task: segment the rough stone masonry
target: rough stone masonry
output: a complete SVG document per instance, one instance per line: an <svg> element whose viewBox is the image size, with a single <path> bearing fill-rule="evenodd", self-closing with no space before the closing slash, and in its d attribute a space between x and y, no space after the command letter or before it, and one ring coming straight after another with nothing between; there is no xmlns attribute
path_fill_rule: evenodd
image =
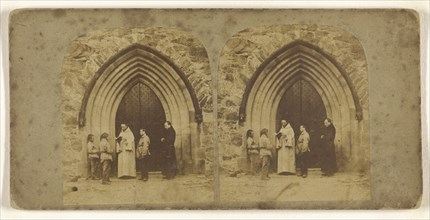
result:
<svg viewBox="0 0 430 220"><path fill-rule="evenodd" d="M354 162L338 151L344 146L337 146L339 162L342 170L350 169L359 170L369 170L369 159L368 100L368 85L367 64L364 51L358 39L348 32L334 27L319 25L296 25L281 25L265 26L246 29L232 36L227 42L221 53L218 75L218 127L218 144L221 153L219 157L221 167L227 171L244 170L244 135L247 129L239 124L239 110L245 90L251 78L266 59L281 48L294 42L301 41L311 44L319 48L334 59L352 81L353 88L357 93L360 104L363 110L362 130L357 134L362 146L351 146L357 153L351 156L356 157ZM259 131L255 131L257 140ZM345 106L346 103L339 103Z"/></svg>
<svg viewBox="0 0 430 220"><path fill-rule="evenodd" d="M211 78L207 53L200 41L188 33L174 29L160 28L119 28L90 32L72 41L65 56L62 72L62 115L64 154L63 166L65 180L70 180L84 175L83 170L79 165L85 157L85 151L82 132L80 132L78 118L85 92L91 80L106 61L120 51L134 44L140 44L154 49L171 59L184 73L195 91L200 106L203 112L203 122L199 125L200 135L200 146L198 154L204 161L203 168L207 174L211 174L213 157L212 134L213 127Z"/></svg>

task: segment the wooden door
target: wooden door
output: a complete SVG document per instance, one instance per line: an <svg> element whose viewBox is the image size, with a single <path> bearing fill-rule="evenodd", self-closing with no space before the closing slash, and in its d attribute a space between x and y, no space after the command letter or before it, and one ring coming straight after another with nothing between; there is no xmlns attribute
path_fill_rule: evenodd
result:
<svg viewBox="0 0 430 220"><path fill-rule="evenodd" d="M308 166L311 168L320 168L319 160L319 156L321 153L321 145L320 141L321 131L323 127L323 122L327 115L325 107L321 97L313 86L308 82L304 80L299 80L291 86L282 97L277 113L277 129L281 128L281 120L286 119L289 121L295 133L297 141L300 134L299 126L302 124L305 125L310 136L310 141L309 146L311 151Z"/></svg>
<svg viewBox="0 0 430 220"><path fill-rule="evenodd" d="M163 125L166 119L165 112L159 99L153 91L149 87L144 84L139 82L129 90L122 100L118 108L116 115L116 135L119 135L121 127L120 128L121 123L128 123L130 128L134 135L136 146L140 138L140 129L144 128L151 141L149 149L151 154L149 158L150 162L150 171L161 171L160 150L159 152L161 141L161 132L163 128Z"/></svg>

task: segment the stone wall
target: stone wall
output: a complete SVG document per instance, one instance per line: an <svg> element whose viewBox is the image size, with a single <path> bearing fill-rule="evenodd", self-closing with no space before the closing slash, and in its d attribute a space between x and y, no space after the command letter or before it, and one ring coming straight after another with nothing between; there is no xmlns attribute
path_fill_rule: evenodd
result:
<svg viewBox="0 0 430 220"><path fill-rule="evenodd" d="M246 29L232 36L227 42L221 53L220 62L218 72L218 134L218 146L220 150L219 160L222 168L230 171L239 169L238 162L243 155L244 151L243 144L244 131L238 123L239 109L245 89L250 79L260 65L272 54L284 46L298 40L309 43L319 48L334 59L349 77L358 96L360 104L363 109L363 119L364 127L368 128L368 87L367 64L365 54L360 42L350 33L334 27L314 25L275 25ZM361 138L366 141L364 148L365 164L369 162L369 152L368 129L366 129Z"/></svg>
<svg viewBox="0 0 430 220"><path fill-rule="evenodd" d="M102 65L117 53L133 44L140 44L153 48L169 58L184 72L194 89L203 112L203 121L200 127L201 132L200 137L201 145L204 149L206 174L212 174L213 142L212 133L214 129L211 78L208 56L204 47L199 40L185 32L173 29L159 28L119 28L115 29L94 31L79 37L70 43L69 47L64 59L62 74L62 113L64 156L64 175L67 180L79 176L78 165L82 157L83 144L79 132L78 117L85 91L91 80ZM284 46L297 40L305 41L318 47L334 59L350 78L357 93L363 110L364 121L368 122L368 89L367 66L365 54L360 42L351 34L340 29L327 26L307 25L277 25L273 26L246 29L232 36L226 43L221 54L218 72L217 102L218 106L218 141L220 166L225 170L238 170L238 160L243 154L243 131L238 123L238 114L243 94L248 82L259 66L273 53Z"/></svg>
<svg viewBox="0 0 430 220"><path fill-rule="evenodd" d="M181 69L193 87L203 112L203 122L199 125L201 146L204 152L199 152L201 156L206 158L206 174L212 174L213 146L212 134L213 128L213 114L211 76L207 52L201 42L189 34L176 29L158 28L118 28L116 29L94 31L79 37L71 42L64 58L62 73L62 120L64 153L63 164L64 178L69 180L80 176L78 164L82 159L83 145L79 131L78 117L86 89L100 67L113 56L122 50L134 44L141 44L156 50L173 61L175 65Z"/></svg>

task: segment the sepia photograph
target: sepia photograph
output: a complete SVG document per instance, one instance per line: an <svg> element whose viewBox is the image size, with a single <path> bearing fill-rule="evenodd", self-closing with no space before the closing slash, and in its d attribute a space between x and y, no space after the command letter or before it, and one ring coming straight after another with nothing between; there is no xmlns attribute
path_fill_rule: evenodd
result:
<svg viewBox="0 0 430 220"><path fill-rule="evenodd" d="M366 56L359 40L350 33L338 28L315 25L279 25L258 27L246 29L234 35L227 41L220 58L218 104L218 129L220 136L220 184L221 200L227 202L247 201L251 202L353 200L370 200L370 177L368 89L368 78Z"/></svg>
<svg viewBox="0 0 430 220"><path fill-rule="evenodd" d="M423 155L427 148L423 147L421 79L421 41L423 37L420 27L422 13L409 9L141 9L100 8L82 9L63 8L47 9L25 8L11 11L8 18L10 89L10 159L6 164L10 164L10 207L23 210L257 210L345 210L416 209L423 205L425 191Z"/></svg>
<svg viewBox="0 0 430 220"><path fill-rule="evenodd" d="M198 39L183 31L165 28L119 28L90 32L72 41L64 57L62 73L62 117L64 149L64 205L132 204L205 203L213 202L213 179L210 149L212 145L210 130L212 126L212 92L207 52Z"/></svg>

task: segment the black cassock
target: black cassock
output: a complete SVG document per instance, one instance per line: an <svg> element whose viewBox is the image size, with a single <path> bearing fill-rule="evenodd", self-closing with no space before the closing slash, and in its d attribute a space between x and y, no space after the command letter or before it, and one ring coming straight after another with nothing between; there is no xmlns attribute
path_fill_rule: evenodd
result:
<svg viewBox="0 0 430 220"><path fill-rule="evenodd" d="M330 174L337 172L337 168L336 157L334 141L336 130L333 124L331 124L327 127L324 126L324 127L322 131L322 135L324 135L322 139L322 145L321 166L321 170L323 173Z"/></svg>
<svg viewBox="0 0 430 220"><path fill-rule="evenodd" d="M166 129L164 129L162 138L164 138L164 140L162 143L162 151L161 151L163 162L162 174L168 178L173 178L176 174L177 169L177 165L175 149L174 145L176 137L176 133L172 126L171 128Z"/></svg>

